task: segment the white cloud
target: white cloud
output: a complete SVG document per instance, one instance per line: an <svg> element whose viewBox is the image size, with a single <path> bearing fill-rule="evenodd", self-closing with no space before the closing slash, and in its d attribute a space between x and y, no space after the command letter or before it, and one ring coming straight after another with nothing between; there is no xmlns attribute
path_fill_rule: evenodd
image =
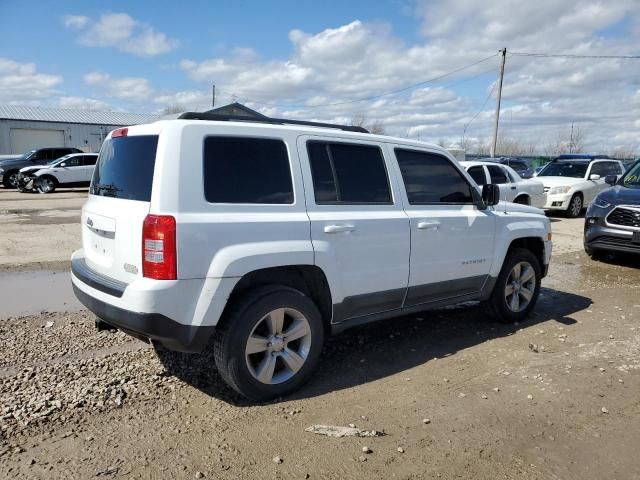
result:
<svg viewBox="0 0 640 480"><path fill-rule="evenodd" d="M153 91L152 87L147 79L140 77L132 77L114 78L107 74L99 72L90 72L84 76L84 81L87 85L99 88L104 92L106 96L112 97L124 100L141 101L149 98Z"/></svg>
<svg viewBox="0 0 640 480"><path fill-rule="evenodd" d="M76 29L80 29L84 28L89 21L89 17L84 16L80 15L65 15L63 18L64 27Z"/></svg>
<svg viewBox="0 0 640 480"><path fill-rule="evenodd" d="M339 103L401 88L445 73L483 58L506 46L510 51L585 54L638 54L633 50L640 40L640 11L636 0L563 2L548 0L513 2L509 7L499 0L419 0L413 11L421 23L422 39L408 46L388 26L357 21L311 34L297 29L289 31L292 53L282 60L261 59L254 51L242 56L236 51L224 56L202 60L188 59L182 61L179 66L194 82L215 83L219 90L265 113L328 121L347 121L359 114L383 121L390 133L414 136L433 141L443 137L455 141L480 108L491 88L498 70L498 57L452 76L436 84L429 84L402 94L369 101L344 104ZM635 149L640 146L634 124L640 113L640 105L632 101L640 85L637 75L638 61L555 59L508 56L503 94L501 132L533 142L542 142L575 121L585 129L589 148L604 150L635 137ZM495 101L492 97L467 130L467 136L486 140L491 133ZM622 29L612 36L602 33L607 28ZM477 93L479 81L487 83L484 93ZM304 108L331 103L340 104L321 108ZM619 27L624 19L632 27ZM488 71L476 81L472 77Z"/></svg>
<svg viewBox="0 0 640 480"><path fill-rule="evenodd" d="M211 93L202 91L192 90L190 91L183 91L167 94L162 94L156 97L153 101L157 104L164 107L179 106L189 109L204 109L209 108L211 101Z"/></svg>
<svg viewBox="0 0 640 480"><path fill-rule="evenodd" d="M61 96L58 101L57 104L60 108L90 110L101 111L113 111L114 109L111 105L103 101L91 98L71 96Z"/></svg>
<svg viewBox="0 0 640 480"><path fill-rule="evenodd" d="M0 102L15 103L22 103L37 99L45 98L55 94L54 88L63 82L63 76L39 73L34 63L20 63L7 58L0 58Z"/></svg>
<svg viewBox="0 0 640 480"><path fill-rule="evenodd" d="M83 31L78 40L81 45L92 47L115 48L121 51L139 56L149 57L167 53L178 47L178 41L168 38L166 34L157 31L148 24L138 21L124 13L106 13L101 16L99 20L94 22L86 16L67 15L64 19L64 23L67 28L82 29Z"/></svg>

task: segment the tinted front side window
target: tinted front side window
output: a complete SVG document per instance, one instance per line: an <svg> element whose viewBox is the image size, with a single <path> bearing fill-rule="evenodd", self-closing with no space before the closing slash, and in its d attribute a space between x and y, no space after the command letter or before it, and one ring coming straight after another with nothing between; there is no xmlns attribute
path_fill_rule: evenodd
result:
<svg viewBox="0 0 640 480"><path fill-rule="evenodd" d="M460 173L447 158L437 154L401 149L396 149L395 151L402 174L408 197L409 203L413 205L437 203L472 203L472 197L469 185Z"/></svg>
<svg viewBox="0 0 640 480"><path fill-rule="evenodd" d="M113 138L105 141L101 149L94 173L90 189L90 193L94 195L150 202L158 139L158 135L146 135L144 136L129 136Z"/></svg>
<svg viewBox="0 0 640 480"><path fill-rule="evenodd" d="M390 204L392 199L383 157L380 147L358 144L335 143L316 141L309 141L307 146L314 188L316 204L346 203L351 204Z"/></svg>
<svg viewBox="0 0 640 480"><path fill-rule="evenodd" d="M289 159L286 146L282 140L240 137L206 137L204 144L204 191L206 200L211 203L270 204L292 204L294 198Z"/></svg>

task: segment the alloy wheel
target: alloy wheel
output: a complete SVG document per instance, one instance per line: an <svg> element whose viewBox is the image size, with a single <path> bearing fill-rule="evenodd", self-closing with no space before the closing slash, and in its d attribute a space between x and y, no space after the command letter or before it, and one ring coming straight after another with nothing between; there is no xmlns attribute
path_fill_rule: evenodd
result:
<svg viewBox="0 0 640 480"><path fill-rule="evenodd" d="M570 207L572 216L576 217L579 216L582 209L582 201L581 197L577 196L575 196L572 201Z"/></svg>
<svg viewBox="0 0 640 480"><path fill-rule="evenodd" d="M40 179L40 181L38 185L38 189L43 193L47 193L51 192L54 188L54 181L48 178L42 178L44 179Z"/></svg>
<svg viewBox="0 0 640 480"><path fill-rule="evenodd" d="M256 323L247 340L245 350L245 357L249 371L254 378L262 383L271 385L285 382L295 376L306 362L311 346L311 328L309 322L301 312L291 308L278 308L265 315Z"/></svg>
<svg viewBox="0 0 640 480"><path fill-rule="evenodd" d="M504 291L504 295L507 306L512 312L517 313L524 311L530 303L533 297L536 287L536 275L533 266L527 262L523 261L516 264L512 269L507 279Z"/></svg>

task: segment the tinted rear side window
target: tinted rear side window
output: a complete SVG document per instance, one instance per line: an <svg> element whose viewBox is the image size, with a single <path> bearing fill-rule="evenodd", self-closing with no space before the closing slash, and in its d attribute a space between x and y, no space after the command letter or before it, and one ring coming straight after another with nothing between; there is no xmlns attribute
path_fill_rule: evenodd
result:
<svg viewBox="0 0 640 480"><path fill-rule="evenodd" d="M158 138L156 134L146 136L126 136L107 140L102 147L94 173L90 189L90 193L94 195L150 202Z"/></svg>
<svg viewBox="0 0 640 480"><path fill-rule="evenodd" d="M440 203L472 203L472 197L470 186L459 171L453 166L449 160L441 155L411 150L395 149L396 156L400 167L408 198L410 204L414 205Z"/></svg>
<svg viewBox="0 0 640 480"><path fill-rule="evenodd" d="M496 184L503 184L510 183L503 169L497 166L489 165L487 167L489 171L491 178L491 183Z"/></svg>
<svg viewBox="0 0 640 480"><path fill-rule="evenodd" d="M472 166L474 167L470 167L467 171L477 184L481 186L486 184L486 176L484 170L482 166Z"/></svg>
<svg viewBox="0 0 640 480"><path fill-rule="evenodd" d="M204 188L206 201L213 203L268 204L292 204L294 199L289 159L286 146L282 140L258 138L234 137L206 137L204 144Z"/></svg>
<svg viewBox="0 0 640 480"><path fill-rule="evenodd" d="M390 189L383 157L379 147L359 144L335 143L316 141L309 141L307 145L314 188L316 204L388 204L392 203Z"/></svg>

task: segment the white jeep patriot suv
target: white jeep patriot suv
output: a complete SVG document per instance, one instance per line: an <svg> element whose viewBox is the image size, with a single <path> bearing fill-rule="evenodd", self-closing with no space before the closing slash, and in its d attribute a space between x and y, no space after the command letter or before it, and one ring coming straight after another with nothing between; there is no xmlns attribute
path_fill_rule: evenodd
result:
<svg viewBox="0 0 640 480"><path fill-rule="evenodd" d="M317 365L325 336L353 326L412 312L473 300L483 301L499 321L520 321L534 308L551 256L550 222L538 209L499 201L496 185L486 185L482 190L443 148L415 141L369 134L361 128L276 119L256 121L216 115L187 113L176 119L114 130L103 143L82 215L82 249L73 253L71 278L76 296L98 317L100 322L151 342L158 348L192 353L211 349L221 376L236 390L251 399L262 400L288 394L309 379Z"/></svg>

